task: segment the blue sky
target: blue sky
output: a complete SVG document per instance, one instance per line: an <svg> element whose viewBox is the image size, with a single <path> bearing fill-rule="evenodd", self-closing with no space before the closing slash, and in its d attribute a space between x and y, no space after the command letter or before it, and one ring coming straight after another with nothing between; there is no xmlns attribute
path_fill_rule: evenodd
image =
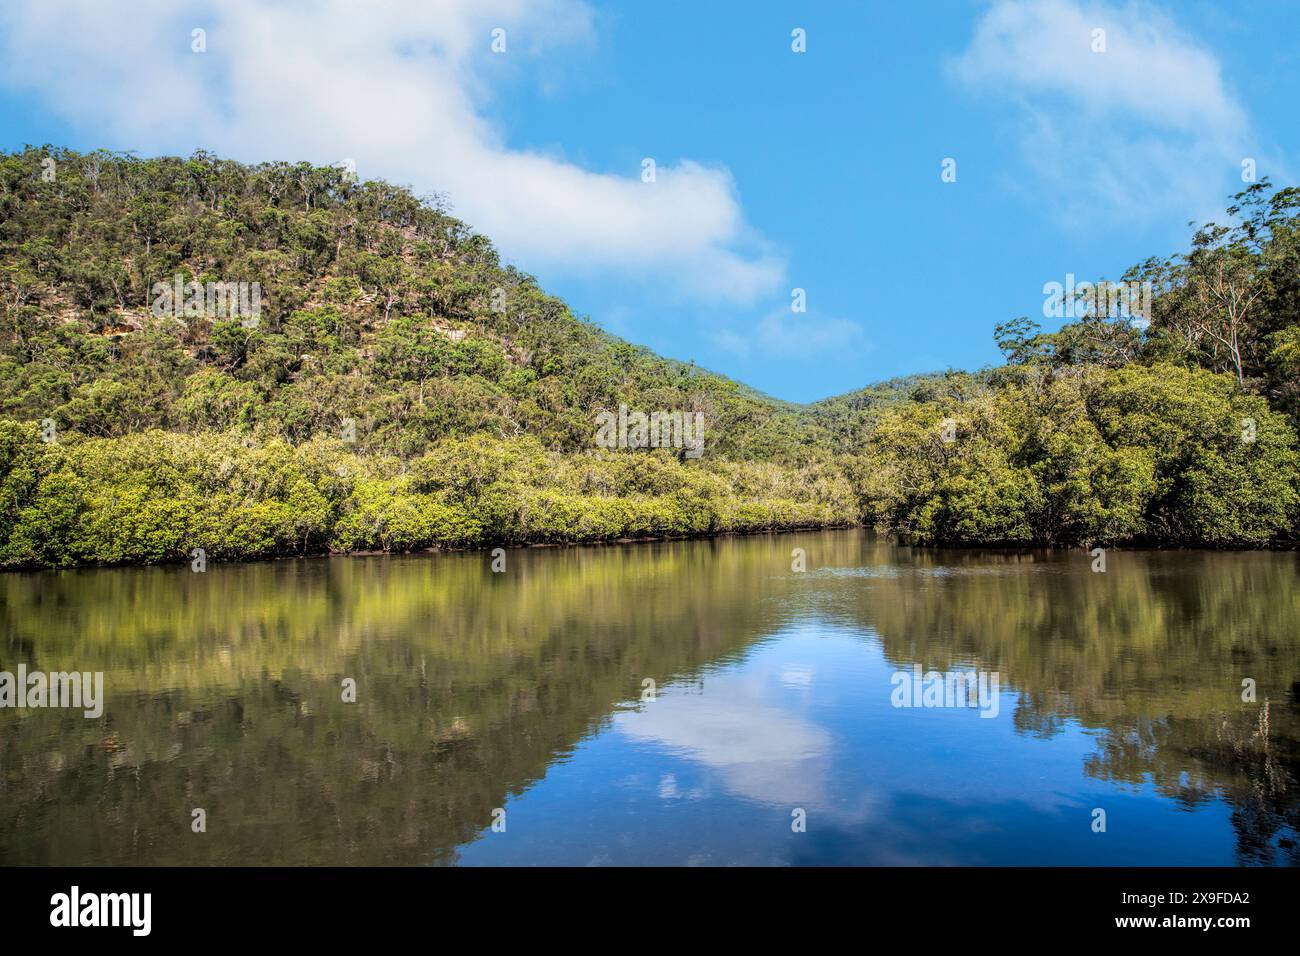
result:
<svg viewBox="0 0 1300 956"><path fill-rule="evenodd" d="M245 161L354 158L360 173L446 194L455 212L496 240L505 257L604 327L665 354L716 369L784 399L810 401L900 374L993 362L992 326L1019 314L1041 319L1045 282L1116 277L1137 260L1182 249L1190 220L1215 216L1243 184L1243 159L1278 183L1294 183L1300 73L1300 2L1152 3L1023 2L619 4L577 0L500 0L175 3L141 0L127 6L83 0L10 0L0 12L0 146L39 143L183 154L201 146ZM806 290L807 312L791 312L791 289ZM940 181L945 158L956 159L956 182ZM791 50L793 29L806 30L806 53ZM656 161L656 181L642 182L644 159ZM505 51L492 50L494 29L505 30Z"/></svg>

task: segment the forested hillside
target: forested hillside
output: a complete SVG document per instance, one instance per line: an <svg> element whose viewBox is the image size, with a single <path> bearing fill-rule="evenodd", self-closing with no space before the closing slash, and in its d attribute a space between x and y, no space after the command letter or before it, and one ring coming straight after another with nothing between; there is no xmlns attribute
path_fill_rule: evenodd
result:
<svg viewBox="0 0 1300 956"><path fill-rule="evenodd" d="M152 159L40 149L0 159L0 474L0 562L12 566L176 560L199 548L218 559L333 550L395 549L703 533L853 521L852 495L810 416L717 375L651 354L601 331L499 259L490 242L430 203L385 183L355 182L341 169L275 163L251 167L207 155ZM694 461L677 450L596 449L596 415L619 407L703 413L705 447ZM171 285L178 274L184 282L258 282L261 306L257 319L155 314L155 284Z"/></svg>
<svg viewBox="0 0 1300 956"><path fill-rule="evenodd" d="M0 155L0 567L177 561L201 547L214 560L345 551L578 541L863 523L925 542L1088 544L1142 541L1248 546L1293 539L1300 503L1295 421L1300 405L1300 282L1296 191L1251 187L1232 210L1234 226L1202 229L1187 255L1144 263L1132 276L1157 287L1150 327L1091 316L1049 335L1021 319L996 330L1008 364L979 372L913 376L805 407L780 402L695 366L667 360L605 333L500 259L488 240L451 216L442 203L382 182L357 182L343 170L275 162L250 167L206 154L150 159L42 148ZM604 448L596 442L598 416L621 408L703 415L703 448ZM260 309L252 320L160 301L160 288L258 283Z"/></svg>
<svg viewBox="0 0 1300 956"><path fill-rule="evenodd" d="M993 334L1008 364L974 374L954 372L920 381L867 432L854 476L861 514L879 527L930 542L1012 542L1066 545L1105 543L1236 546L1295 541L1300 517L1300 465L1295 429L1300 417L1300 189L1274 190L1265 179L1234 197L1228 225L1207 224L1196 232L1187 253L1141 263L1120 278L1123 283L1148 284L1153 293L1149 314L1138 320L1091 312L1049 334L1026 316L1004 323ZM874 397L868 390L821 404L833 411Z"/></svg>

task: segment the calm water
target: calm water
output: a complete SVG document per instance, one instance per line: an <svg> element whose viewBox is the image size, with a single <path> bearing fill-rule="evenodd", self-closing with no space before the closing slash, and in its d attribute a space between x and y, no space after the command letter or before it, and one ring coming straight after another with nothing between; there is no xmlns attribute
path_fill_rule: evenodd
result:
<svg viewBox="0 0 1300 956"><path fill-rule="evenodd" d="M98 721L69 710L0 710L0 864L1283 864L1300 862L1300 555L1110 552L1105 574L1092 573L1086 552L1017 554L906 549L848 531L602 548L509 551L506 574L491 574L487 554L327 559L235 566L0 575L0 669L105 671L106 709ZM1001 693L985 707L893 707L894 673L936 670L998 672ZM807 550L807 572L791 572L791 548ZM194 807L207 810L207 833L191 832ZM1258 703L1242 703L1242 679L1256 681ZM357 702L342 702L343 679L356 679ZM1093 832L1095 809L1105 810L1106 832ZM496 808L504 810L505 832L492 828Z"/></svg>

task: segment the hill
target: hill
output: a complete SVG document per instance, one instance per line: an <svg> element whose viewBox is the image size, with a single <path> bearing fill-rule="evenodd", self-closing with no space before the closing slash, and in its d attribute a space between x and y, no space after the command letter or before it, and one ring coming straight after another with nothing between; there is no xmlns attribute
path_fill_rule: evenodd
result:
<svg viewBox="0 0 1300 956"><path fill-rule="evenodd" d="M910 376L803 407L776 400L720 375L659 356L604 332L499 258L490 241L450 215L444 203L383 182L357 182L342 169L278 162L249 166L210 155L146 158L45 148L0 155L0 567L42 567L597 540L865 523L924 542L1069 544L1138 541L1249 546L1291 538L1300 498L1294 422L1300 362L1295 190L1239 196L1237 227L1206 227L1185 257L1144 264L1140 275L1160 282L1150 328L1090 317L1046 335L1023 319L997 329L1008 361L1001 369ZM1226 262L1259 304L1228 330L1207 288Z"/></svg>
<svg viewBox="0 0 1300 956"><path fill-rule="evenodd" d="M719 375L664 358L605 333L538 288L535 279L501 263L491 243L432 203L385 183L355 182L341 169L274 163L251 167L203 154L152 159L31 149L0 158L0 414L6 417L7 542L0 557L8 565L169 561L201 548L214 557L662 535L818 525L854 519L847 485L830 470L812 417ZM595 445L598 415L628 410L702 415L704 446L622 455ZM230 308L242 289L245 312Z"/></svg>

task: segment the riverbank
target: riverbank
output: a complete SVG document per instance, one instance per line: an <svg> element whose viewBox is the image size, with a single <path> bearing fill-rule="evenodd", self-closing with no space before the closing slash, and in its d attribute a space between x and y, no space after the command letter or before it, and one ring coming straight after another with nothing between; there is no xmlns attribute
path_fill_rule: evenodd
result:
<svg viewBox="0 0 1300 956"><path fill-rule="evenodd" d="M155 430L106 440L69 435L44 443L36 426L0 420L0 474L5 474L2 500L13 502L0 521L0 567L14 569L252 560L324 553L406 552L523 545L564 544L849 526L857 519L847 479L828 463L798 468L730 461L684 461L667 452L596 452L562 455L545 451L535 439L502 440L483 435L443 441L415 459L358 454L342 441L318 438L295 446L275 438L260 443L235 434L180 434Z"/></svg>

